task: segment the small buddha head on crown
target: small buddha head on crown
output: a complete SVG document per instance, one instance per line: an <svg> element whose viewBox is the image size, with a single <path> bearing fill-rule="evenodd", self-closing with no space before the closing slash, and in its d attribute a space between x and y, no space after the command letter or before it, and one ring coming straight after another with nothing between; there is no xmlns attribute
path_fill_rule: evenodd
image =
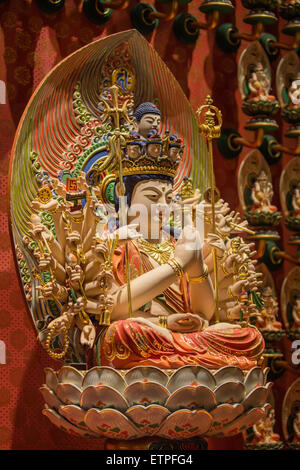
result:
<svg viewBox="0 0 300 470"><path fill-rule="evenodd" d="M160 129L161 121L161 113L158 107L154 104L150 102L146 102L139 105L136 109L133 116L134 131L138 133L143 139L146 139L149 133L153 130L157 133Z"/></svg>

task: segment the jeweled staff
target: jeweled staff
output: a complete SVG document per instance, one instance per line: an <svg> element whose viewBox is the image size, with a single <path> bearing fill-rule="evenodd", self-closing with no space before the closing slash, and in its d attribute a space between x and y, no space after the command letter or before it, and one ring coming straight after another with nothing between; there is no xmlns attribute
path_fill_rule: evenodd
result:
<svg viewBox="0 0 300 470"><path fill-rule="evenodd" d="M120 122L122 118L129 123L130 119L128 113L128 104L129 100L124 101L124 102L120 108L118 99L119 89L117 85L113 85L109 88L111 95L112 106L105 101L101 101L104 105L103 120L104 124L109 118L113 118L115 128L113 132L113 136L110 139L111 152L114 152L118 166L120 187L120 218L121 226L125 225L126 221L126 214L125 193L123 181L122 156L121 150L122 146L125 146L125 137L120 128ZM129 312L129 317L132 317L132 303L130 281L130 273L129 258L128 243L125 241L125 254L126 276L127 291Z"/></svg>
<svg viewBox="0 0 300 470"><path fill-rule="evenodd" d="M208 146L210 181L210 201L212 209L212 233L216 234L215 213L215 197L217 190L215 183L213 160L212 140L219 137L221 133L222 117L221 111L215 106L214 107L212 98L208 95L203 106L199 107L196 113L199 121L199 132L206 138ZM218 283L218 279L217 275L218 271L217 256L216 248L212 247L212 252L214 268L214 284L216 308L216 322L219 322L219 304ZM204 121L202 124L200 120L204 112Z"/></svg>

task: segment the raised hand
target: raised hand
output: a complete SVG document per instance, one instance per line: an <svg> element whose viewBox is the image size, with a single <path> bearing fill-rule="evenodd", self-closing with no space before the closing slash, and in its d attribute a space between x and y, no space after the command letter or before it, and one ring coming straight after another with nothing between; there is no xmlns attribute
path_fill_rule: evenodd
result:
<svg viewBox="0 0 300 470"><path fill-rule="evenodd" d="M204 267L203 268L202 245L202 241L200 235L193 226L186 226L182 231L180 237L177 242L175 248L175 257L180 263L183 268L186 272L193 277L202 276Z"/></svg>
<svg viewBox="0 0 300 470"><path fill-rule="evenodd" d="M224 252L226 248L223 239L216 234L210 233L208 233L205 243L209 244L210 246L215 248L219 251L217 253L218 255L219 256L223 256Z"/></svg>

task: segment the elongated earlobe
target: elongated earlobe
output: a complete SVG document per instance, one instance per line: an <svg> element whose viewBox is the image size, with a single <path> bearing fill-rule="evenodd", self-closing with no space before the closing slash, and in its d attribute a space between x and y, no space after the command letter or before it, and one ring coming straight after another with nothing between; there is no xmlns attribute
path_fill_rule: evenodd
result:
<svg viewBox="0 0 300 470"><path fill-rule="evenodd" d="M118 182L115 187L116 196L119 198L121 196L120 192L121 188L120 182ZM123 189L125 194L125 186L123 183Z"/></svg>

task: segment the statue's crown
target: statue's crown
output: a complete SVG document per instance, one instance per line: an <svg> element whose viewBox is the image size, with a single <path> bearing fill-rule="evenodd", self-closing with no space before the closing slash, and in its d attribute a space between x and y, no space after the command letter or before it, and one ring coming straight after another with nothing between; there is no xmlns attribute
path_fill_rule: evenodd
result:
<svg viewBox="0 0 300 470"><path fill-rule="evenodd" d="M167 132L162 136L155 132L151 132L146 140L135 134L131 134L126 140L126 147L124 148L122 160L122 166L123 176L148 174L163 175L173 178L175 177L180 161L183 148L181 140L176 136L170 136L169 132ZM130 151L129 146L138 144L139 148L138 155L133 157L129 155ZM175 147L177 150L176 152L170 150ZM175 141L177 145L174 145Z"/></svg>

